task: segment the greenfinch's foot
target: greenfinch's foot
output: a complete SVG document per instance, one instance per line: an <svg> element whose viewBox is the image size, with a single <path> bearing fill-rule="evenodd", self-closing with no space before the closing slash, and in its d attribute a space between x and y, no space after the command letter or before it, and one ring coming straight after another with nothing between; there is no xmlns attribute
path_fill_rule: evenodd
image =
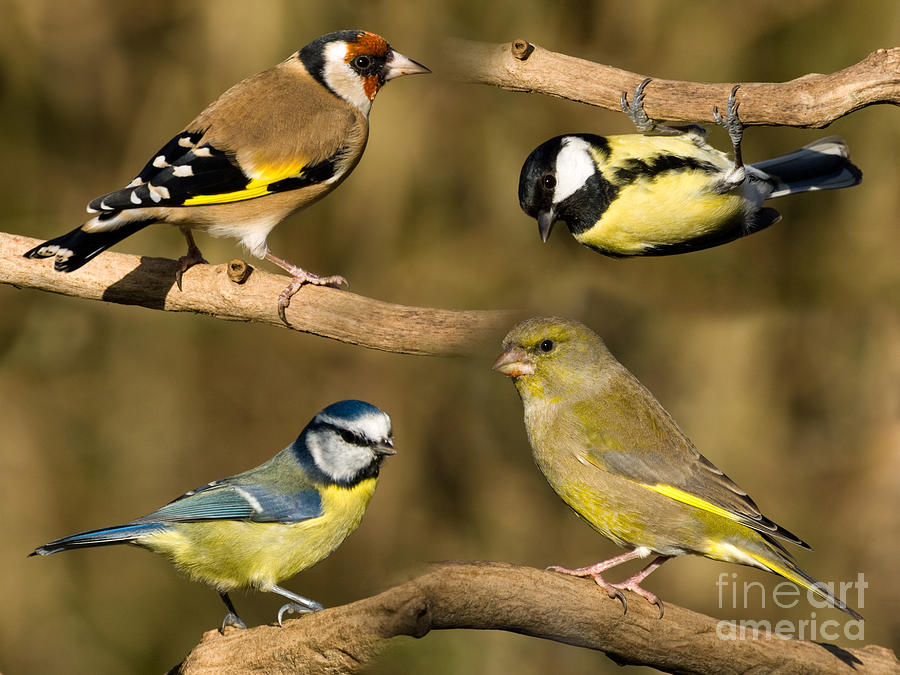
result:
<svg viewBox="0 0 900 675"><path fill-rule="evenodd" d="M659 619L663 618L664 614L664 605L660 599L655 595L639 586L639 582L633 581L630 579L623 582L609 585L616 590L627 590L633 592L642 597L652 604L655 604L659 610ZM624 598L620 598L625 606L625 612L627 615L627 605Z"/></svg>

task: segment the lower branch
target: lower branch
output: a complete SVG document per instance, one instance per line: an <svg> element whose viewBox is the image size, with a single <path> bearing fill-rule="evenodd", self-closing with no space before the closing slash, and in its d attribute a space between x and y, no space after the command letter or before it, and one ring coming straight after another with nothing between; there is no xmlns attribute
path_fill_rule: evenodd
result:
<svg viewBox="0 0 900 675"><path fill-rule="evenodd" d="M498 563L443 563L426 574L373 597L285 622L284 628L266 625L247 630L229 629L224 637L212 629L172 673L187 675L214 673L358 673L396 636L421 637L436 629L481 629L504 630L602 651L618 664L649 665L667 672L736 674L751 672L832 673L897 673L900 664L891 650L872 645L853 650L829 644L747 634L739 639L720 638L716 619L669 604L662 620L656 607L629 593L628 613L623 616L622 605L590 581L541 570Z"/></svg>
<svg viewBox="0 0 900 675"><path fill-rule="evenodd" d="M22 236L0 233L0 282L20 288L33 288L77 297L168 311L191 312L234 321L250 321L285 327L277 313L277 297L290 279L253 268L240 259L219 265L196 265L184 274L182 292L175 285L177 261L106 252L86 266L70 273L54 272L51 260L24 259L21 255L41 241ZM411 307L387 303L333 288L306 285L294 296L286 313L289 328L379 350L424 355L455 355L469 353L484 339L498 341L513 320L514 312L501 310L460 311Z"/></svg>
<svg viewBox="0 0 900 675"><path fill-rule="evenodd" d="M455 40L449 42L446 51L447 70L460 82L494 85L509 90L542 93L619 111L621 93L628 92L628 99L645 76L548 50L520 38L512 43L497 44ZM835 73L825 74L808 74L784 83L742 83L738 94L741 121L746 125L775 125L822 128L841 117L869 105L883 103L900 104L900 47L878 49L859 62ZM652 119L679 122L713 122L713 106L724 108L733 83L702 83L654 78L646 89L645 110Z"/></svg>

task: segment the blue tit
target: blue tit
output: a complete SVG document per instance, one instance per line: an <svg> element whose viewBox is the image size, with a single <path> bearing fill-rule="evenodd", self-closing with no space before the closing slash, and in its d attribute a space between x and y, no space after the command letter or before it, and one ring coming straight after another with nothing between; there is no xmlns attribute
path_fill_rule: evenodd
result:
<svg viewBox="0 0 900 675"><path fill-rule="evenodd" d="M245 628L227 593L243 587L279 594L291 600L278 611L279 626L285 612L316 612L323 606L276 585L281 581L323 560L358 527L374 491L383 458L394 453L390 417L370 403L347 399L324 408L306 426L296 440L264 464L234 476L214 481L188 492L158 510L123 525L84 532L58 539L35 549L30 555L47 555L71 549L129 543L164 555L183 575L216 588L229 611L222 624Z"/></svg>
<svg viewBox="0 0 900 675"><path fill-rule="evenodd" d="M342 276L323 277L308 272L270 252L265 240L272 229L288 216L322 198L341 183L357 165L367 144L370 109L377 93L387 81L405 75L430 72L428 68L395 51L383 37L365 31L347 30L323 35L272 68L248 78L231 87L153 155L135 179L123 188L92 200L87 211L96 215L75 230L40 244L23 255L30 258L55 257L54 269L71 273L124 238L154 223L168 223L181 229L187 239L188 253L180 259L176 280L181 287L181 274L192 265L204 261L191 233L193 229L238 239L255 257L264 258L286 270L294 279L278 299L282 320L291 296L303 284L346 284Z"/></svg>
<svg viewBox="0 0 900 675"><path fill-rule="evenodd" d="M762 205L766 200L803 192L850 187L861 182L862 172L850 162L847 145L838 137L823 138L789 154L745 166L741 156L742 125L739 118L734 88L729 99L727 119L714 110L717 121L728 130L734 148L735 160L706 143L704 130L697 126L679 128L659 127L661 133L602 136L584 133L560 135L541 144L526 158L519 179L519 202L524 212L538 221L540 237L546 242L556 221L564 221L577 242L610 257L673 255L717 246L769 227L782 218L777 210ZM623 106L641 130L656 128L643 111L643 92L647 79L637 89L631 106L627 106L623 94Z"/></svg>

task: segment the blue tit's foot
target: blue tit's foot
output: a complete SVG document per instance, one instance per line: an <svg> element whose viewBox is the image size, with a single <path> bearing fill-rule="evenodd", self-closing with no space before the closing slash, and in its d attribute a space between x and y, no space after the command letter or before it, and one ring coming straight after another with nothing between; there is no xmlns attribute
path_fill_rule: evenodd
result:
<svg viewBox="0 0 900 675"><path fill-rule="evenodd" d="M644 109L644 88L651 82L652 78L647 77L636 87L630 106L627 100L627 92L623 91L621 95L621 107L623 111L632 121L639 132L644 133L653 131L656 127L656 123L648 117Z"/></svg>
<svg viewBox="0 0 900 675"><path fill-rule="evenodd" d="M240 618L238 615L232 612L228 612L224 618L222 625L219 632L224 635L227 626L232 626L239 629L246 629L246 625Z"/></svg>
<svg viewBox="0 0 900 675"><path fill-rule="evenodd" d="M739 84L733 87L728 100L726 116L723 118L719 111L718 106L714 107L714 118L717 124L721 126L728 132L734 150L734 165L726 174L717 187L717 191L723 193L732 190L744 182L746 174L742 158L741 144L744 126L738 115L739 104L736 100L736 93L740 86Z"/></svg>
<svg viewBox="0 0 900 675"><path fill-rule="evenodd" d="M282 618L285 612L296 613L313 613L325 609L320 603L303 597L288 590L275 585L273 585L265 590L279 594L293 601L286 604L280 608L278 615L278 625L282 627Z"/></svg>
<svg viewBox="0 0 900 675"><path fill-rule="evenodd" d="M310 605L304 605L299 603L293 602L288 603L282 606L278 612L277 619L279 627L282 627L282 621L284 613L297 613L301 614L312 613L325 609L320 604L310 601Z"/></svg>
<svg viewBox="0 0 900 675"><path fill-rule="evenodd" d="M190 228L180 228L188 244L188 251L186 255L179 258L178 263L179 266L176 272L176 283L180 292L182 289L182 279L184 272L197 264L208 264L194 240Z"/></svg>
<svg viewBox="0 0 900 675"><path fill-rule="evenodd" d="M265 259L277 265L289 273L292 277L292 282L280 293L278 301L278 314L283 323L288 324L285 312L290 303L291 298L303 285L308 284L338 287L343 286L349 287L349 283L344 277L336 275L330 276L322 276L311 273L268 252L265 255Z"/></svg>

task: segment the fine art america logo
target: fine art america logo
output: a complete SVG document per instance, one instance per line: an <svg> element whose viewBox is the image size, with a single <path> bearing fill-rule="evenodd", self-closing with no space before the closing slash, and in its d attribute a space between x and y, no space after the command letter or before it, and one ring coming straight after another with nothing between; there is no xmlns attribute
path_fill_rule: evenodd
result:
<svg viewBox="0 0 900 675"><path fill-rule="evenodd" d="M832 618L819 619L816 611L811 611L808 619L792 620L784 619L773 622L766 620L717 621L716 635L722 640L737 640L746 638L820 640L834 641L842 639L864 641L864 621L849 619L843 622ZM786 581L778 583L769 593L765 585L756 581L737 582L737 573L720 573L716 583L719 609L766 608L768 600L772 606L784 609L797 607L804 598L813 607L819 609L831 608L830 604L809 592L804 592L794 584ZM855 581L828 582L820 584L845 603L860 610L864 609L864 593L869 584L860 572Z"/></svg>

